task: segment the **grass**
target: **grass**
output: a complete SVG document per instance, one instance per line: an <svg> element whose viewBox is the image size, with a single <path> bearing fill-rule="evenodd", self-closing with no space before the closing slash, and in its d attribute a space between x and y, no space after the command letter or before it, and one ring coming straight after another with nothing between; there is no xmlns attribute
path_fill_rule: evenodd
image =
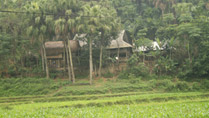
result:
<svg viewBox="0 0 209 118"><path fill-rule="evenodd" d="M124 93L122 94L117 94L99 95L92 95L74 96L67 96L51 97L43 96L38 97L34 96L34 98L22 98L0 98L0 103L3 104L8 104L6 105L12 104L10 105L14 104L19 103L17 104L24 103L30 103L47 102L51 102L76 101L83 101L87 100L88 102L92 100L95 101L105 101L103 102L99 102L104 105L107 104L120 104L126 102L129 104L129 103L133 102L137 102L137 103L145 101L164 101L173 100L190 99L194 99L208 97L209 95L209 93L165 93L167 94L159 93ZM83 105L85 105L84 103Z"/></svg>
<svg viewBox="0 0 209 118"><path fill-rule="evenodd" d="M21 96L34 96L34 95L38 96L42 95L53 96L60 96L79 95L112 94L116 93L133 92L145 92L149 91L156 92L177 92L186 91L184 92L193 91L207 91L208 89L206 82L200 83L202 82L193 82L177 81L173 82L173 81L169 79L159 80L154 79L152 80L141 80L141 78L129 79L129 80L107 79L108 78L94 80L94 84L90 86L88 82L88 80L82 79L78 79L74 85L69 82L69 80L65 80L57 79L56 80L43 78L38 79L36 78L11 78L9 79L0 79L0 97L4 97Z"/></svg>
<svg viewBox="0 0 209 118"><path fill-rule="evenodd" d="M8 78L6 79L0 79L0 95L1 97L6 96L15 96L32 95L43 95L48 94L57 90L61 87L66 85L70 83L69 81L64 80L55 80L43 78Z"/></svg>

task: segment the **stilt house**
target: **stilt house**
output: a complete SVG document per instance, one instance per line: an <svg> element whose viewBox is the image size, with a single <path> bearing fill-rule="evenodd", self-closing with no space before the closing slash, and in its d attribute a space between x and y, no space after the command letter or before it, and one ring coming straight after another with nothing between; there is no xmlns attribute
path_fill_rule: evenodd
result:
<svg viewBox="0 0 209 118"><path fill-rule="evenodd" d="M64 66L66 65L66 49L63 41L47 41L49 42L45 42L46 55L47 57L48 67L51 68L58 70L64 70ZM79 50L80 47L78 41L73 40L69 40L70 48L71 46L71 51L73 55L77 55L76 54Z"/></svg>
<svg viewBox="0 0 209 118"><path fill-rule="evenodd" d="M126 33L124 29L123 31L120 32L117 39L111 41L110 45L106 48L109 51L110 57L114 58L112 57L115 57L116 59L120 59L118 60L122 62L125 61L125 63L132 54L132 47L133 47L131 43L132 42Z"/></svg>

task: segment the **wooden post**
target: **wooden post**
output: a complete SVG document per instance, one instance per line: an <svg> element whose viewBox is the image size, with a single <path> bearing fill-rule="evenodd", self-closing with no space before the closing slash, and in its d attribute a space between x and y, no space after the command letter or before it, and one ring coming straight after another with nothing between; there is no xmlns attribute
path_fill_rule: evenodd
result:
<svg viewBox="0 0 209 118"><path fill-rule="evenodd" d="M60 63L60 59L58 59L58 67L59 69L61 64Z"/></svg>
<svg viewBox="0 0 209 118"><path fill-rule="evenodd" d="M45 65L46 69L46 76L48 80L49 78L49 72L47 59L46 55L45 44L43 42L43 46L44 54L45 63L46 67Z"/></svg>
<svg viewBox="0 0 209 118"><path fill-rule="evenodd" d="M63 64L64 68L64 76L65 78L66 70L66 49L65 51L66 47L65 42L64 43L63 56L63 62L64 66Z"/></svg>
<svg viewBox="0 0 209 118"><path fill-rule="evenodd" d="M45 66L44 63L45 65L44 60L44 52L42 46L41 48L41 52L42 64L42 69L44 72L45 68Z"/></svg>
<svg viewBox="0 0 209 118"><path fill-rule="evenodd" d="M120 70L120 66L119 68L120 64L120 46L118 40L117 41L116 39L118 48L117 55L118 59L117 63L118 67L118 72Z"/></svg>
<svg viewBox="0 0 209 118"><path fill-rule="evenodd" d="M71 49L70 44L70 40L68 40L68 47L70 60L70 64L72 75L72 82L75 83L75 78L73 66L72 57Z"/></svg>
<svg viewBox="0 0 209 118"><path fill-rule="evenodd" d="M67 48L69 47L65 46L66 48L66 57L67 63L68 67L67 65L68 69L69 81L71 81L71 72L70 67L69 58L68 49ZM64 45L66 45L65 42Z"/></svg>
<svg viewBox="0 0 209 118"><path fill-rule="evenodd" d="M99 70L99 77L101 77L101 72L102 74L101 70L102 72L102 61L103 49L102 45L101 43L100 52L100 57Z"/></svg>
<svg viewBox="0 0 209 118"><path fill-rule="evenodd" d="M91 86L93 82L92 77L93 68L93 64L92 60L93 62L92 57L92 39L89 39L89 57L90 55L89 59L90 73L90 84Z"/></svg>

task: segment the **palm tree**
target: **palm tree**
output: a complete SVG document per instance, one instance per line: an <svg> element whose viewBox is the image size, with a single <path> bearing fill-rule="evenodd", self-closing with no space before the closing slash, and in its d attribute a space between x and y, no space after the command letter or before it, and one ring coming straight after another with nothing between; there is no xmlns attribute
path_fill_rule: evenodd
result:
<svg viewBox="0 0 209 118"><path fill-rule="evenodd" d="M167 7L168 7L168 10L170 10L176 2L176 0L153 0L153 5L154 3L155 8L160 8L162 12L162 19L163 17L163 16Z"/></svg>
<svg viewBox="0 0 209 118"><path fill-rule="evenodd" d="M87 19L82 19L80 23L81 24L78 28L78 30L82 31L86 33L87 33L88 42L89 46L89 72L90 70L89 74L90 84L91 86L93 82L92 74L93 76L93 68L92 51L92 43L93 41L91 40L94 40L94 36L98 36L99 34L98 30L97 30L99 23L99 18L100 20L99 16L101 12L101 6L97 5L92 6L88 5L85 5L83 8L83 15L90 16L96 16L94 17L90 17Z"/></svg>
<svg viewBox="0 0 209 118"><path fill-rule="evenodd" d="M45 46L44 44L46 40L46 32L47 28L44 24L43 26L43 22L45 21L41 20L41 17L36 17L35 20L35 25L33 26L29 26L27 29L27 34L31 36L31 39L35 39L35 37L39 37L37 38L41 45L41 49L42 63L42 68L45 69L46 73L46 78L49 78L49 72L47 60L46 55ZM33 17L29 20L33 21ZM43 16L42 17L43 19Z"/></svg>
<svg viewBox="0 0 209 118"><path fill-rule="evenodd" d="M100 53L99 70L99 77L101 77L102 65L103 48L103 47L108 45L111 40L117 35L120 28L120 22L117 22L120 20L118 20L116 11L113 8L109 9L105 8L101 8L101 13L100 15L104 18L99 19L100 21L98 28L99 32L101 32L100 47Z"/></svg>
<svg viewBox="0 0 209 118"><path fill-rule="evenodd" d="M79 1L75 0L64 0L60 1L55 1L54 7L58 9L57 10L56 12L61 12L58 14L63 14L68 15L62 18L57 20L57 24L55 23L57 28L55 28L55 33L56 31L59 35L63 35L62 36L65 41L64 42L66 43L65 46L67 50L66 49L67 56L66 54L67 58L68 68L69 79L72 79L73 84L74 82L75 84L75 77L73 63L72 59L72 55L71 51L70 42L69 40L73 38L73 37L76 32L76 30L75 30L77 26L74 18L71 19L69 16L74 15L72 14L78 12L80 8L80 4ZM72 75L72 78L71 77Z"/></svg>
<svg viewBox="0 0 209 118"><path fill-rule="evenodd" d="M78 29L83 31L83 32L87 33L87 35L89 46L89 70L90 84L94 83L93 82L92 78L93 70L92 50L92 44L94 40L94 37L100 35L101 33L101 39L99 40L100 44L100 54L99 75L101 78L102 63L103 47L107 45L110 41L112 38L113 40L115 33L116 35L120 25L118 21L116 11L112 8L103 7L100 5L95 5L89 6L91 5L85 5L83 8L83 15L89 16L93 16L95 17L90 17L87 19L82 19L80 24L81 24L78 28Z"/></svg>
<svg viewBox="0 0 209 118"><path fill-rule="evenodd" d="M47 60L46 56L45 43L46 39L50 39L53 33L51 26L52 28L53 26L53 18L52 18L48 16L44 16L43 14L40 16L33 16L35 15L30 16L29 20L29 24L33 24L34 25L30 25L27 29L27 34L31 36L31 39L36 39L37 36L37 40L40 42L42 61L42 68L45 69L46 73L46 78L49 78L49 72ZM46 1L42 2L41 1L37 1L35 2L31 2L25 5L27 6L25 10L31 12L35 11L36 12L42 10L47 10L44 6L48 3ZM42 9L44 8L45 8L46 9Z"/></svg>
<svg viewBox="0 0 209 118"><path fill-rule="evenodd" d="M72 57L70 44L69 37L69 31L70 33L69 29L70 25L69 24L69 19L68 21L64 19L58 19L57 21L56 19L55 26L55 31L57 35L61 35L64 40L66 51L68 70L69 80L73 79L72 80L72 82L75 83L75 78L73 66Z"/></svg>

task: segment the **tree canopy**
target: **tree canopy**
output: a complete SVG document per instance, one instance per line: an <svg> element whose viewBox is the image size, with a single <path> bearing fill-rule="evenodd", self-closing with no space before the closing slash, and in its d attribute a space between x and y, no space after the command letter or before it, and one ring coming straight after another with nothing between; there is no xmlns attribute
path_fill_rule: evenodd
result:
<svg viewBox="0 0 209 118"><path fill-rule="evenodd" d="M207 0L96 0L29 0L1 0L0 11L0 74L2 77L23 76L28 76L27 73L32 73L28 75L36 75L38 72L40 76L44 76L45 71L47 74L47 61L44 62L44 48L43 46L46 41L67 41L69 38L71 41L76 34L86 34L88 41L89 49L89 53L90 78L92 78L93 66L96 59L91 55L93 50L100 49L100 62L99 71L102 68L103 48L104 47L110 44L111 40L116 38L119 31L123 29L129 32L132 41L135 48L146 45L151 45L150 42L157 41L162 48L164 42L167 46L165 53L160 53L163 58L157 58L156 63L160 63L166 67L170 67L169 64L176 68L175 72L168 73L166 68L165 74L169 74L174 73L180 77L187 77L191 76L200 77L205 77L209 76L209 65L208 61L209 55L208 51L209 31L209 4ZM73 59L69 64L73 67ZM155 67L159 72L159 67ZM70 58L70 49L68 53ZM164 61L168 59L171 61Z"/></svg>

